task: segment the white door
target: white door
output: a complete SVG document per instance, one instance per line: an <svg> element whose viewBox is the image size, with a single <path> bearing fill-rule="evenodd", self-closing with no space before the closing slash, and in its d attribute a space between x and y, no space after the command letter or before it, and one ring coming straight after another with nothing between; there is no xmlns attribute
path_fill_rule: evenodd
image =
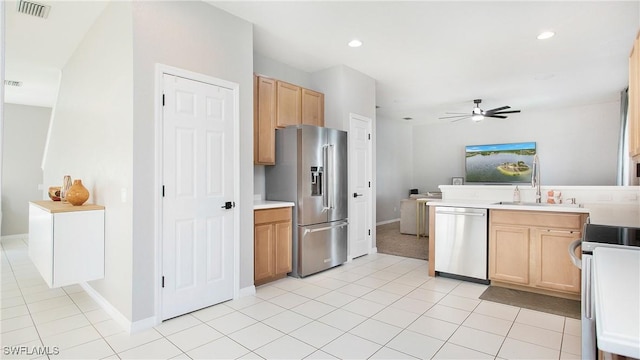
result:
<svg viewBox="0 0 640 360"><path fill-rule="evenodd" d="M371 144L372 120L358 115L350 114L349 145L349 186L350 190L349 225L350 232L349 237L349 257L354 258L368 254L372 247L372 183L372 148Z"/></svg>
<svg viewBox="0 0 640 360"><path fill-rule="evenodd" d="M233 206L234 182L233 150L234 146L234 90L171 75L163 74L164 97L163 116L163 156L162 249L163 286L162 291L162 320L170 318L233 298L234 274L234 212ZM225 209L225 202L231 202L231 209Z"/></svg>

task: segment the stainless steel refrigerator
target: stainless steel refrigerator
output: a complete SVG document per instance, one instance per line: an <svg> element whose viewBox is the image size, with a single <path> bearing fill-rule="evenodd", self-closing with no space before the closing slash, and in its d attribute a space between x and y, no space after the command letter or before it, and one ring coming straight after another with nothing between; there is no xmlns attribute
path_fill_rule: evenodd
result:
<svg viewBox="0 0 640 360"><path fill-rule="evenodd" d="M266 185L266 200L290 201L295 203L293 214L292 276L303 277L344 263L347 259L348 220L347 144L347 133L339 130L307 125L299 125L276 130L276 165L265 167Z"/></svg>

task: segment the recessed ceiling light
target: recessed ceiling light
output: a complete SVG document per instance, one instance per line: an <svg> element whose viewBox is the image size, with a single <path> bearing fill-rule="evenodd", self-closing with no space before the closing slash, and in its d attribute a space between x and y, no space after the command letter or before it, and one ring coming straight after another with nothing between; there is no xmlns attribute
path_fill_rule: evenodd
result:
<svg viewBox="0 0 640 360"><path fill-rule="evenodd" d="M347 45L354 48L362 46L363 42L357 39L352 39Z"/></svg>
<svg viewBox="0 0 640 360"><path fill-rule="evenodd" d="M538 40L541 40L548 39L554 36L556 34L552 31L543 31L545 32L541 32L537 37Z"/></svg>

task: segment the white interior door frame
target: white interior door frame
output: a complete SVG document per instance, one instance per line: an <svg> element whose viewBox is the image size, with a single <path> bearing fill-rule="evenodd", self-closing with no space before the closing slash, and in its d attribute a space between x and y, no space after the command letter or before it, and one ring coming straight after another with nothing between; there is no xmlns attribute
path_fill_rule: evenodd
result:
<svg viewBox="0 0 640 360"><path fill-rule="evenodd" d="M350 261L355 257L352 251L352 243L354 235L351 231L360 227L364 231L367 227L370 231L367 237L367 253L376 252L373 247L373 242L375 238L374 219L373 199L374 195L373 178L373 120L368 117L353 113L349 113L349 171L349 214L350 229L349 244L349 253L348 260ZM367 157L364 177L369 184L365 190L357 189L357 175L357 164L354 163L353 144L354 129L356 129L356 122L361 122L366 123L368 136L367 145ZM359 218L355 214L356 206L354 198L350 195L360 191L362 192L366 201L367 214L365 218L368 223L364 228L359 224L352 223ZM355 256L365 255L360 253Z"/></svg>
<svg viewBox="0 0 640 360"><path fill-rule="evenodd" d="M163 75L168 74L192 80L232 89L234 100L234 144L233 149L234 177L237 181L240 177L240 170L239 161L240 157L239 124L239 84L216 78L203 74L162 64L156 64L155 71L154 107L155 137L155 176L154 237L155 241L154 252L155 266L154 287L155 291L154 304L155 323L160 324L162 320L162 288L161 284L162 278L162 176L162 166L163 162L162 153L164 144L162 139L163 121L163 105L162 101L163 89ZM240 251L239 241L240 227L239 216L235 216L233 225L234 235L233 243L234 261L234 299L239 296L240 288ZM241 214L240 201L240 190L237 183L234 187L234 196L237 214Z"/></svg>

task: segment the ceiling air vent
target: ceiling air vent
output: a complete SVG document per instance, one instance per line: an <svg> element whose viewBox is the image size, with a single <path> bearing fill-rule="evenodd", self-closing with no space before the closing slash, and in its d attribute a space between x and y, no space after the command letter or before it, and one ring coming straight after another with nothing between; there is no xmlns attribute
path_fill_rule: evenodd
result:
<svg viewBox="0 0 640 360"><path fill-rule="evenodd" d="M18 81L4 80L4 84L8 86L20 87L22 86L22 82Z"/></svg>
<svg viewBox="0 0 640 360"><path fill-rule="evenodd" d="M51 6L41 4L29 1L23 0L19 0L17 11L23 14L30 15L46 19L49 13Z"/></svg>

